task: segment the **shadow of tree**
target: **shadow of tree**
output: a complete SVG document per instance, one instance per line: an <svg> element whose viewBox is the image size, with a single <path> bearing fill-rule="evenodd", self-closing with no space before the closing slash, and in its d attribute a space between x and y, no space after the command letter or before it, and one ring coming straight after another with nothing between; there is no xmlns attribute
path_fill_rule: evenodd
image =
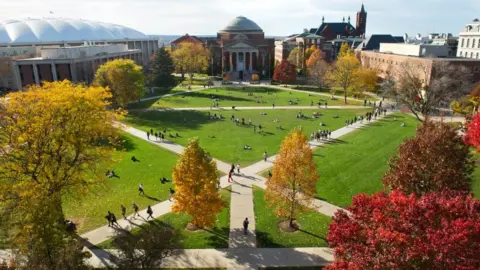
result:
<svg viewBox="0 0 480 270"><path fill-rule="evenodd" d="M167 138L170 129L171 132L172 129L178 131L185 130L198 129L202 125L209 122L214 121L209 119L208 115L204 112L194 111L180 111L167 110L163 111L139 111L131 112L127 118L126 117L127 122L142 126L149 127L157 131L162 131L165 127L167 130Z"/></svg>

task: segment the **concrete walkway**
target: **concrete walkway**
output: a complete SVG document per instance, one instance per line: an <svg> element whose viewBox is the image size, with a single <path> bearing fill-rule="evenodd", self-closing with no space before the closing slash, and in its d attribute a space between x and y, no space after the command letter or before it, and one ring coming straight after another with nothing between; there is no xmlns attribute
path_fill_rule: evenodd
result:
<svg viewBox="0 0 480 270"><path fill-rule="evenodd" d="M238 249L182 249L173 251L173 255L167 258L162 261L161 267L166 268L183 268L187 269L202 268L210 268L245 269L256 269L259 267L310 267L327 265L333 261L333 251L328 248L242 248ZM113 267L111 260L112 255L119 254L114 250L91 250L92 256L87 262L95 268L106 267Z"/></svg>
<svg viewBox="0 0 480 270"><path fill-rule="evenodd" d="M274 110L272 109L279 110L315 110L338 109L370 109L373 107L359 106L355 106L328 106L328 108L323 107L309 106L275 106L274 108L271 106L264 106L240 107L236 106L234 110ZM157 108L135 109L131 111L211 111L232 110L232 106L229 107L218 107L214 108L208 107L196 107L174 108Z"/></svg>
<svg viewBox="0 0 480 270"><path fill-rule="evenodd" d="M331 94L323 93L316 92L303 90L295 89L287 87L280 86L274 85L261 85L262 87L266 87L283 90L286 91L290 91L294 92L305 93L309 94L322 96L329 97L331 98L332 96ZM347 97L347 102L348 100L350 101L363 102L363 100ZM333 95L334 99L335 98L339 100L344 100L344 96ZM251 86L256 86L254 85L253 85Z"/></svg>

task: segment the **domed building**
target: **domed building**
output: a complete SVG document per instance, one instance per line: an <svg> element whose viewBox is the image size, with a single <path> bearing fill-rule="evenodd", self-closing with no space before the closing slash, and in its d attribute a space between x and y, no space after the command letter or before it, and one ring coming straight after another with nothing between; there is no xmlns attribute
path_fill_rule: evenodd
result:
<svg viewBox="0 0 480 270"><path fill-rule="evenodd" d="M146 65L151 55L160 47L158 41L136 30L121 25L76 19L52 18L35 19L29 18L22 20L11 20L0 22L0 88L13 89L19 89L32 84L40 84L44 81L54 81L67 79L76 82L91 82L98 67L107 61L120 58L133 60L140 65Z"/></svg>
<svg viewBox="0 0 480 270"><path fill-rule="evenodd" d="M209 48L212 54L212 62L208 73L212 74L230 74L231 80L250 80L253 73L258 73L265 77L269 77L273 75L274 48L275 48L274 39L266 38L262 28L253 21L243 16L240 16L235 18L219 31L216 38L200 38L188 35L183 36L171 43L173 49L182 45L181 43L186 42L202 44Z"/></svg>

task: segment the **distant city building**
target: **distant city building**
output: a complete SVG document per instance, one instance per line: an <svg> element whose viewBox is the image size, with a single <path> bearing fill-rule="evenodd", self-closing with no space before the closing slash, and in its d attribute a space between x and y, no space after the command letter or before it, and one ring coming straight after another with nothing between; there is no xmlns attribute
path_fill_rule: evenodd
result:
<svg viewBox="0 0 480 270"><path fill-rule="evenodd" d="M371 51L376 50L377 52L380 48L380 44L383 43L404 43L404 38L402 37L395 37L391 35L374 34L364 40L356 47L356 51L362 51L366 50Z"/></svg>
<svg viewBox="0 0 480 270"><path fill-rule="evenodd" d="M463 30L459 34L459 43L457 52L457 56L459 57L476 59L480 59L480 22L477 18L470 23L465 26Z"/></svg>
<svg viewBox="0 0 480 270"><path fill-rule="evenodd" d="M243 16L239 16L234 19L225 27L218 32L216 38L212 37L207 38L192 36L187 34L171 42L172 50L179 47L183 42L189 42L203 44L211 51L211 63L209 69L213 70L213 74L222 74L229 73L232 80L250 80L252 73L259 73L265 76L273 76L273 64L275 56L275 40L272 38L266 38L262 29L253 21Z"/></svg>
<svg viewBox="0 0 480 270"><path fill-rule="evenodd" d="M0 88L19 89L31 84L39 84L43 81L52 81L68 79L74 82L82 82L91 83L98 67L108 61L115 59L131 59L140 65L146 64L151 56L159 47L158 41L136 30L118 25L81 20L61 19L29 19L21 21L6 21L0 23L0 67Z"/></svg>

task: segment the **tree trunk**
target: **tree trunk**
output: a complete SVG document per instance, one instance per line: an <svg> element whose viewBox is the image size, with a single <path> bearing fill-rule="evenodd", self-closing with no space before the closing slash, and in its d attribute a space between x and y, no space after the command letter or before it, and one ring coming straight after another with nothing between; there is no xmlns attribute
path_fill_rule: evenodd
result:
<svg viewBox="0 0 480 270"><path fill-rule="evenodd" d="M347 104L347 90L344 86L344 103Z"/></svg>

